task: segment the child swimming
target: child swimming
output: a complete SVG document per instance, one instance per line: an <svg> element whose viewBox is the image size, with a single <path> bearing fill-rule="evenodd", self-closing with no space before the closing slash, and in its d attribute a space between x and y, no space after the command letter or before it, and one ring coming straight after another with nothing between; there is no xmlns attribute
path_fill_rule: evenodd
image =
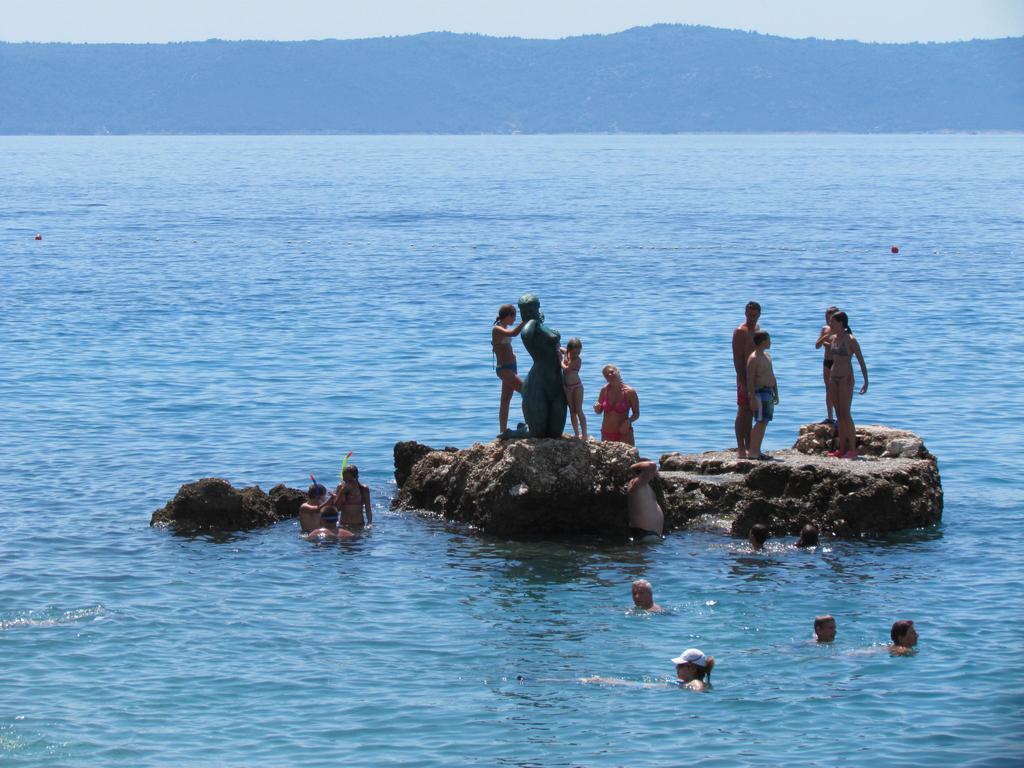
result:
<svg viewBox="0 0 1024 768"><path fill-rule="evenodd" d="M314 482L307 491L307 501L300 506L299 515L301 529L307 538L318 538L329 537L346 538L354 535L350 531L337 527L337 513L332 507L333 498L328 498L327 489L321 484Z"/></svg>
<svg viewBox="0 0 1024 768"><path fill-rule="evenodd" d="M565 348L561 364L563 375L563 384L575 437L579 438L582 431L582 439L588 441L587 424L583 406L584 388L580 377L582 341L575 337L569 340Z"/></svg>

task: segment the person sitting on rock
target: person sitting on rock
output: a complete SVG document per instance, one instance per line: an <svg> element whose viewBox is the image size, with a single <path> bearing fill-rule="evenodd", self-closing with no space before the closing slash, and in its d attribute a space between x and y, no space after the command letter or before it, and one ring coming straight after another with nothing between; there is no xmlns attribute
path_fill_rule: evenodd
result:
<svg viewBox="0 0 1024 768"><path fill-rule="evenodd" d="M663 612L663 608L653 601L653 589L651 583L644 579L638 579L632 582L632 595L635 608L641 610L657 613Z"/></svg>
<svg viewBox="0 0 1024 768"><path fill-rule="evenodd" d="M340 524L349 527L359 527L372 528L373 519L369 488L358 480L359 469L355 464L350 464L345 467L342 476L342 483L337 486L332 505L340 514Z"/></svg>
<svg viewBox="0 0 1024 768"><path fill-rule="evenodd" d="M837 628L836 622L833 616L829 615L821 615L814 618L814 631L816 643L829 643L835 640Z"/></svg>
<svg viewBox="0 0 1024 768"><path fill-rule="evenodd" d="M663 537L664 513L654 486L658 481L658 468L655 462L644 459L630 467L630 472L633 476L628 485L627 494L630 534L633 541L638 543L645 540L660 541Z"/></svg>
<svg viewBox="0 0 1024 768"><path fill-rule="evenodd" d="M898 620L892 625L890 635L892 643L889 649L892 654L899 655L904 655L912 653L918 639L918 635L914 626L914 622L910 620Z"/></svg>
<svg viewBox="0 0 1024 768"><path fill-rule="evenodd" d="M714 657L706 656L700 649L692 648L686 650L679 656L671 660L676 666L677 684L688 689L699 691L704 691L710 687L710 676L715 662Z"/></svg>
<svg viewBox="0 0 1024 768"><path fill-rule="evenodd" d="M755 524L750 529L748 535L748 540L753 550L761 550L770 535L768 527L762 524Z"/></svg>
<svg viewBox="0 0 1024 768"><path fill-rule="evenodd" d="M801 548L818 546L819 542L819 528L811 522L802 526L796 546Z"/></svg>
<svg viewBox="0 0 1024 768"><path fill-rule="evenodd" d="M333 509L332 500L327 497L327 489L321 484L315 482L309 486L307 494L307 501L300 506L299 511L300 524L302 531L309 538L318 538L329 537L345 538L353 536L351 532L337 526L337 514Z"/></svg>
<svg viewBox="0 0 1024 768"><path fill-rule="evenodd" d="M766 352L771 346L770 335L764 331L756 331L753 336L755 350L748 356L746 365L747 389L749 393L750 407L755 422L750 435L747 457L756 460L765 460L771 458L761 452L761 446L768 423L773 419L774 405L779 403L778 388L773 369L771 356Z"/></svg>

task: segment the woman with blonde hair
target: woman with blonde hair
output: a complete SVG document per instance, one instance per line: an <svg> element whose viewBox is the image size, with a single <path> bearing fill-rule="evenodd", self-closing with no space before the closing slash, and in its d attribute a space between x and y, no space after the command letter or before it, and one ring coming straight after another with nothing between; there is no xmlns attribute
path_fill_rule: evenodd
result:
<svg viewBox="0 0 1024 768"><path fill-rule="evenodd" d="M634 389L624 384L619 368L614 365L606 365L601 371L607 383L601 388L598 399L594 406L595 413L603 415L601 430L602 440L623 442L635 446L634 434L632 424L639 418L640 412L638 396Z"/></svg>

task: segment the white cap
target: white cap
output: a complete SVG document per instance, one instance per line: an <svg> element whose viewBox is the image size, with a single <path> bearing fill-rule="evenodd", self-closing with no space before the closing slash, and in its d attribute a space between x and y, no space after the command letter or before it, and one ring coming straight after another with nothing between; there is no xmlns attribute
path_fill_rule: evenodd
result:
<svg viewBox="0 0 1024 768"><path fill-rule="evenodd" d="M690 663L702 668L706 666L706 656L701 650L694 648L686 650L678 657L672 659L672 662L677 665Z"/></svg>

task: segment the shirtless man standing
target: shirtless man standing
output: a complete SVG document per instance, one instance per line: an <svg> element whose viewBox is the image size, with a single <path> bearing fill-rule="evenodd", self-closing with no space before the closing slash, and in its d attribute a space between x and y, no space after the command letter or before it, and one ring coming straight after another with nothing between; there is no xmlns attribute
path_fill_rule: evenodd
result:
<svg viewBox="0 0 1024 768"><path fill-rule="evenodd" d="M759 329L757 323L761 313L761 307L756 301L749 301L745 308L745 321L735 329L732 339L732 347L736 376L737 398L737 414L735 422L735 431L737 442L737 458L747 458L749 449L753 415L750 405L750 394L747 390L747 360L755 348L753 334Z"/></svg>
<svg viewBox="0 0 1024 768"><path fill-rule="evenodd" d="M657 476L657 464L649 460L643 460L631 466L630 471L633 476L628 485L628 504L630 533L635 543L651 537L662 538L664 523L664 515L651 481Z"/></svg>

